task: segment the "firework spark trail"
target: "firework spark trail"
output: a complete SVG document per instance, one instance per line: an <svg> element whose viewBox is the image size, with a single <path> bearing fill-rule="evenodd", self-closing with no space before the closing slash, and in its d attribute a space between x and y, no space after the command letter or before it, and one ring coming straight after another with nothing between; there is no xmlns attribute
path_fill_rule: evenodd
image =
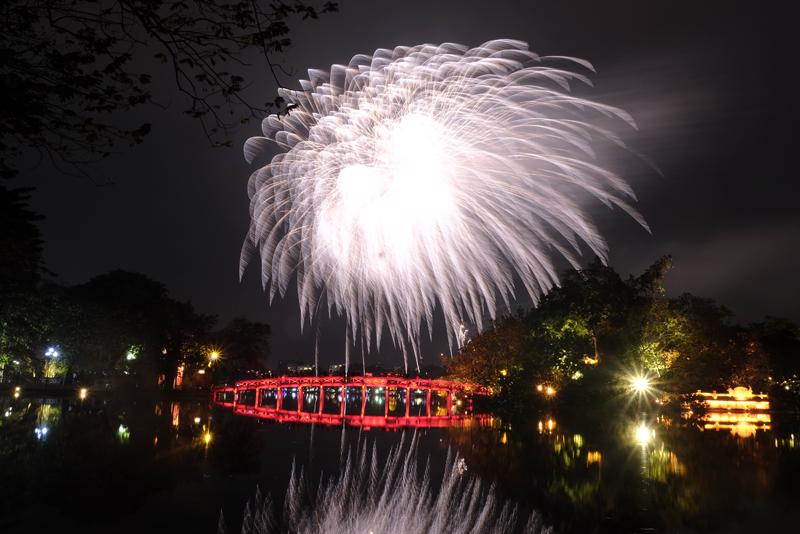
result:
<svg viewBox="0 0 800 534"><path fill-rule="evenodd" d="M586 196L623 209L646 228L646 223L630 204L636 196L623 178L598 164L595 151L598 142L625 147L617 135L603 125L611 119L635 127L632 118L622 110L569 94L571 82L591 83L583 74L553 65L593 70L587 61L564 57L538 57L521 41L494 40L472 49L453 43L376 50L373 55L355 55L347 66L334 64L329 73L312 69L298 92L281 88L280 94L293 108L287 116L269 115L262 123L264 137L253 137L245 143L244 154L249 163L273 142L281 151L251 176L249 183L251 226L242 251L240 273L256 252L260 254L262 279L271 301L277 293L283 296L295 275L302 321L312 320L320 303L347 319L348 345L359 337L370 351L385 331L406 356L412 352L418 365L420 333L424 324L430 332L437 305L445 317L451 347L463 321L482 329L484 320L510 308L517 278L535 303L558 281L554 260L561 256L577 268L582 245L605 261L608 247L584 208Z"/></svg>
<svg viewBox="0 0 800 534"><path fill-rule="evenodd" d="M354 454L348 453L338 475L321 481L314 492L307 484L302 469L296 471L294 462L282 509L278 508L270 495L262 496L258 487L253 501L248 500L244 511L241 533L264 534L279 532L306 534L373 533L401 532L407 534L443 533L454 534L490 533L495 534L552 534L552 528L543 524L541 515L534 511L526 518L520 514L515 504L498 496L493 485L487 487L483 481L467 472L465 460L448 451L442 482L432 480L428 463L420 474L417 454L418 442L415 434L407 447L405 435L382 462L374 445L370 450L365 442ZM225 521L220 513L218 534L225 534Z"/></svg>

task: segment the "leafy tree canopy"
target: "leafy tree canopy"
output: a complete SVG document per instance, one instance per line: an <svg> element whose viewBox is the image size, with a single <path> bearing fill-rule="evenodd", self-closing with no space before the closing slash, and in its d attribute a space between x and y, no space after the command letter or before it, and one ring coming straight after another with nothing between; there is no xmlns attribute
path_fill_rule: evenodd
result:
<svg viewBox="0 0 800 534"><path fill-rule="evenodd" d="M280 98L270 102L251 101L245 95L248 59L253 51L262 55L267 67L277 79L276 67L269 58L291 46L289 21L293 18L312 19L338 9L335 3L312 4L304 1L212 0L162 1L148 0L6 0L0 9L0 130L0 177L16 174L15 160L24 147L35 150L67 170L81 172L85 163L107 156L117 144L139 144L151 129L151 124L122 125L108 116L160 101L152 85L154 68L161 62L171 70L174 83L186 103L185 113L199 120L207 136L216 144L227 144L227 135L235 125L284 107Z"/></svg>

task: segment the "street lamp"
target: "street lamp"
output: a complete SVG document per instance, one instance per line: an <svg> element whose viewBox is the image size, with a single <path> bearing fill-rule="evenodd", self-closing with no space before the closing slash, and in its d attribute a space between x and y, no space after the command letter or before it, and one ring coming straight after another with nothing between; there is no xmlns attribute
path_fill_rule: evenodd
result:
<svg viewBox="0 0 800 534"><path fill-rule="evenodd" d="M209 354L209 364L208 362L209 367L221 357L220 352L217 350L212 350Z"/></svg>
<svg viewBox="0 0 800 534"><path fill-rule="evenodd" d="M58 350L54 347L50 347L49 346L45 352L45 356L51 358L58 358L60 354Z"/></svg>

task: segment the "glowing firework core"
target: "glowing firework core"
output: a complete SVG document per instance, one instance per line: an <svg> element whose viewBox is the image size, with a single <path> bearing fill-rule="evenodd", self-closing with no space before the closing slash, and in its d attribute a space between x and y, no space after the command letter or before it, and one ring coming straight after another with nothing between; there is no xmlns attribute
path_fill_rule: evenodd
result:
<svg viewBox="0 0 800 534"><path fill-rule="evenodd" d="M422 115L411 114L391 126L381 128L376 145L375 159L372 165L356 164L344 167L339 171L336 192L323 203L317 237L320 241L319 253L328 256L325 260L346 265L354 257L359 257L364 276L376 283L388 272L412 268L414 255L420 251L416 250L432 232L445 229L453 220L454 202L454 185L450 175L453 163L448 161L444 132L434 120Z"/></svg>
<svg viewBox="0 0 800 534"><path fill-rule="evenodd" d="M643 220L628 203L634 194L623 180L594 161L598 142L621 146L621 141L600 121L617 118L632 125L632 119L623 111L568 94L570 81L589 82L582 74L544 64L548 61L591 67L587 62L569 58L538 58L523 42L499 39L471 49L453 43L377 50L372 56L356 55L347 66L334 65L329 73L311 70L300 91L280 90L280 95L295 107L286 117L270 116L263 121L264 137L251 138L244 147L249 162L273 141L282 151L252 175L249 185L252 225L242 253L242 272L254 252L260 253L264 283L270 285L270 297L284 293L296 275L302 314L312 320L321 301L346 317L352 342L359 335L368 349L386 330L397 345L418 355L421 326L430 327L437 307L445 317L451 344L464 321L482 329L485 318L493 318L514 299L514 284L518 279L535 302L558 281L552 256L562 256L577 268L582 244L604 259L608 248L582 206L592 197L611 207L618 205L644 225Z"/></svg>

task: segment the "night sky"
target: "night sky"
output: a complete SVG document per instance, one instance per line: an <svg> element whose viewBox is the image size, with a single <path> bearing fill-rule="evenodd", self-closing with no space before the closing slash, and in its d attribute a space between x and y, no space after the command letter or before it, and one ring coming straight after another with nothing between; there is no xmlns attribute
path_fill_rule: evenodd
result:
<svg viewBox="0 0 800 534"><path fill-rule="evenodd" d="M800 223L796 166L796 86L792 82L796 61L790 54L790 15L769 3L733 8L733 2L474 2L458 1L356 2L344 0L337 14L297 24L292 34L295 45L281 60L299 78L307 67L322 68L376 48L453 41L474 46L494 38L524 39L538 54L571 55L590 60L596 66L595 88L586 95L630 111L640 126L628 139L636 150L653 160L662 174L643 167L622 170L639 195L638 208L653 229L651 236L622 212L597 209L596 222L610 244L610 264L622 274L639 273L661 255L672 253L675 266L666 283L670 296L686 291L721 301L744 323L771 314L800 320L798 275ZM41 224L46 242L46 261L60 282L74 284L115 268L139 271L165 283L177 299L191 300L199 311L218 315L222 322L238 315L269 322L273 328L273 361L313 357L313 330L301 335L295 294L268 307L255 269L249 270L241 284L238 279L239 250L249 222L246 183L251 170L242 157L241 145L248 136L260 134L256 122L241 128L229 148L211 148L198 124L181 113L183 106L165 70L161 86L168 110L151 109L124 120L153 122L155 130L142 146L120 152L94 170L114 179L114 185L99 187L80 179L61 175L44 164L25 170L13 185L37 185L34 207L47 218ZM335 321L323 326L322 362L341 359L344 327ZM261 70L253 88L265 101L274 98L274 82ZM445 345L438 335L422 363L430 363ZM383 363L400 362L384 355Z"/></svg>

